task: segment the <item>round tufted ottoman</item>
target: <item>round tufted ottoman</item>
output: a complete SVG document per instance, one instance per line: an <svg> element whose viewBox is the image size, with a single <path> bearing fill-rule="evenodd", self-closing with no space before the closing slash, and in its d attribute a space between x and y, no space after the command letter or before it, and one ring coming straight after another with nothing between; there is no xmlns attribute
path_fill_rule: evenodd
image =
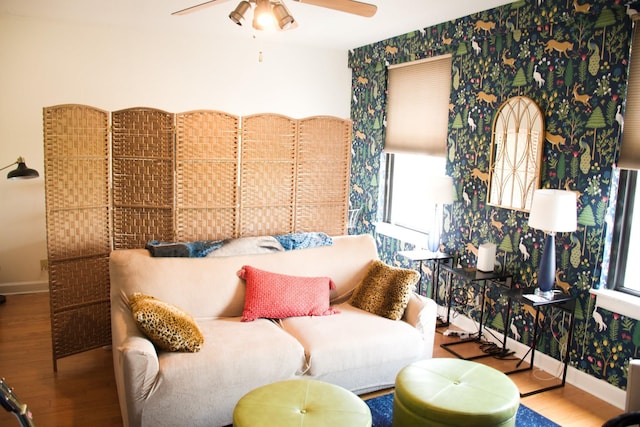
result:
<svg viewBox="0 0 640 427"><path fill-rule="evenodd" d="M370 427L372 422L370 410L364 401L352 392L338 386L314 380L288 380L267 385L256 389L243 396L235 407L233 415L233 427L286 427L290 426L303 427L330 426L335 427Z"/></svg>
<svg viewBox="0 0 640 427"><path fill-rule="evenodd" d="M402 369L396 377L393 413L393 427L436 426L514 426L520 397L518 388L508 376L493 368L471 361L447 358L437 358L416 362Z"/></svg>

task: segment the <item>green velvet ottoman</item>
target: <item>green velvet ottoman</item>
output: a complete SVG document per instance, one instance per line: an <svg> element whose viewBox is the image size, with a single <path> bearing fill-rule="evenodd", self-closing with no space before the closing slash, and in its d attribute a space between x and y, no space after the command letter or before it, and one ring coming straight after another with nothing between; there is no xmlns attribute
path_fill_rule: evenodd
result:
<svg viewBox="0 0 640 427"><path fill-rule="evenodd" d="M416 362L402 369L396 377L393 413L393 427L438 426L472 426L476 427L495 426L514 426L520 397L518 388L508 376L493 368L475 362L449 358L437 358Z"/></svg>
<svg viewBox="0 0 640 427"><path fill-rule="evenodd" d="M304 380L300 379L277 382L256 389L244 395L236 405L233 415L233 427L265 427L269 426L278 427L317 427L321 426L340 427L370 427L372 423L371 413L365 402L352 392L338 386L314 380Z"/></svg>

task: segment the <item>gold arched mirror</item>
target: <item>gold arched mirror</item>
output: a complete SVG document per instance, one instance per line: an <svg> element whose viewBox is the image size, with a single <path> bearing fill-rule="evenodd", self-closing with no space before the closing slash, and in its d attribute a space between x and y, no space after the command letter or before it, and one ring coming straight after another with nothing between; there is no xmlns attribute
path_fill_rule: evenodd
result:
<svg viewBox="0 0 640 427"><path fill-rule="evenodd" d="M540 179L539 175L542 151L544 140L544 118L541 110L533 100L527 97L519 96L509 99L500 106L494 119L491 152L491 160L488 199L488 204L496 206L526 211L530 210L534 190L538 188Z"/></svg>

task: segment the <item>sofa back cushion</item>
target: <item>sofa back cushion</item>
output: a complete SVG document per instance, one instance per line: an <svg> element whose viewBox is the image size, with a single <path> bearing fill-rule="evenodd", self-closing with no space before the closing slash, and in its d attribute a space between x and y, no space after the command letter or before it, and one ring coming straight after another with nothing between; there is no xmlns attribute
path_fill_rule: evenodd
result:
<svg viewBox="0 0 640 427"><path fill-rule="evenodd" d="M333 245L320 247L264 254L206 258L153 258L145 249L129 249L112 251L110 258L110 270L112 307L134 292L142 292L182 308L195 318L234 317L242 316L245 299L245 283L236 273L245 265L282 274L298 276L326 276L332 279L336 287L331 293L331 303L346 301L355 287L365 275L372 259L378 259L376 242L370 235L333 237Z"/></svg>

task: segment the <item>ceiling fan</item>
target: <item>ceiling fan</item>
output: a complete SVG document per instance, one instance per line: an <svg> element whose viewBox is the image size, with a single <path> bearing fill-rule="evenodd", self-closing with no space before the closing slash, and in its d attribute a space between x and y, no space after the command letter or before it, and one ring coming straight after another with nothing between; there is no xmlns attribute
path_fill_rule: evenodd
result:
<svg viewBox="0 0 640 427"><path fill-rule="evenodd" d="M282 30L295 28L295 20L284 4L283 0L241 0L235 9L229 14L229 18L238 25L242 26L245 20L245 16L250 9L254 9L252 24L255 29L262 30L276 26ZM318 6L364 17L372 17L377 12L377 6L370 4L353 0L293 0L302 3ZM212 0L174 12L172 15L183 15L198 11L213 5L222 3L228 0Z"/></svg>

